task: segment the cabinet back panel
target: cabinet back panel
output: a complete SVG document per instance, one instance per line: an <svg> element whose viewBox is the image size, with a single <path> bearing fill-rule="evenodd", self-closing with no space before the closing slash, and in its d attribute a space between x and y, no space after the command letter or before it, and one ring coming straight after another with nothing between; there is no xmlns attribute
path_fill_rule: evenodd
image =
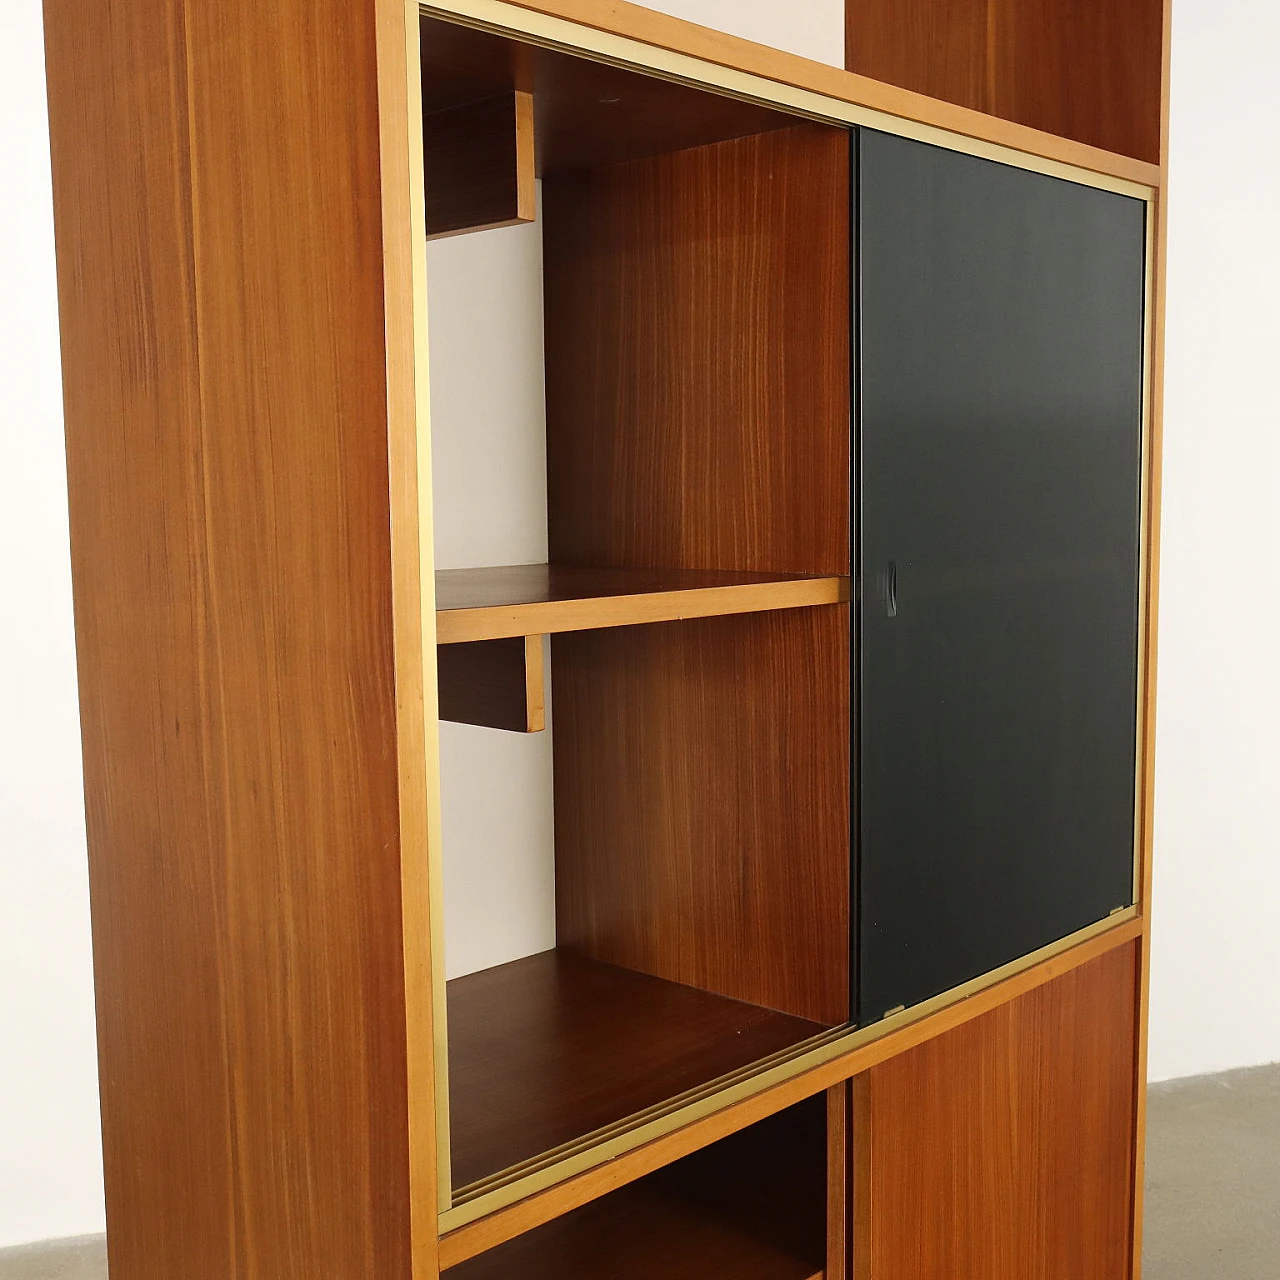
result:
<svg viewBox="0 0 1280 1280"><path fill-rule="evenodd" d="M861 651L860 1021L927 998L1055 940L1133 901L1145 206L1131 199L865 130L860 136L862 646Z"/></svg>
<svg viewBox="0 0 1280 1280"><path fill-rule="evenodd" d="M553 636L557 935L559 944L594 958L830 1025L845 1022L849 1008L848 605L831 606Z"/></svg>
<svg viewBox="0 0 1280 1280"><path fill-rule="evenodd" d="M1163 0L888 0L847 0L846 67L854 72L1107 150L1158 164L1160 145Z"/></svg>
<svg viewBox="0 0 1280 1280"><path fill-rule="evenodd" d="M849 373L849 137L844 129L806 125L544 181L549 530L552 561L630 567L673 567L809 573L848 573Z"/></svg>

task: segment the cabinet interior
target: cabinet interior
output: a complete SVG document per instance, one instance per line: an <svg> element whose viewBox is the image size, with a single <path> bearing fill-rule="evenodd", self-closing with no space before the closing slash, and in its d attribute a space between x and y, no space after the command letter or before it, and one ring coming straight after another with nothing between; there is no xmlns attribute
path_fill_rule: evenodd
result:
<svg viewBox="0 0 1280 1280"><path fill-rule="evenodd" d="M450 565L436 573L441 715L499 733L549 734L553 839L531 830L532 856L554 859L554 943L448 981L449 1107L453 1194L469 1195L564 1148L848 1022L850 1001L850 144L848 130L427 17L422 20L424 148L429 234L529 235L534 222L541 253L547 563ZM476 746L482 804L505 803L501 761L512 745ZM432 398L434 440L471 428ZM460 855L477 871L487 852L477 843ZM453 802L445 772L446 840Z"/></svg>

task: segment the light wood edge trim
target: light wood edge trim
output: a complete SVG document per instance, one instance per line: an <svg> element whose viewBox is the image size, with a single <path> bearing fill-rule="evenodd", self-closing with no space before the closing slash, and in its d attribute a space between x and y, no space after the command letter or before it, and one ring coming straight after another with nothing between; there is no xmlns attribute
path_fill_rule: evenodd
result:
<svg viewBox="0 0 1280 1280"><path fill-rule="evenodd" d="M545 679L544 638L541 634L524 636L524 653L527 715L526 726L528 732L541 732L546 728L545 709Z"/></svg>
<svg viewBox="0 0 1280 1280"><path fill-rule="evenodd" d="M825 1280L847 1280L849 1183L848 1177L850 1133L849 1090L848 1081L841 1081L826 1090L827 1216Z"/></svg>
<svg viewBox="0 0 1280 1280"><path fill-rule="evenodd" d="M872 1273L872 1236L874 1184L871 1177L872 1161L871 1084L869 1075L865 1073L850 1081L851 1105L850 1165L851 1229L850 1256L851 1280L870 1280Z"/></svg>
<svg viewBox="0 0 1280 1280"><path fill-rule="evenodd" d="M1132 909L1087 928L979 980L866 1028L851 1031L767 1072L566 1161L452 1209L441 1217L440 1259L442 1268L460 1263L774 1113L987 1012L1139 937L1143 924Z"/></svg>
<svg viewBox="0 0 1280 1280"><path fill-rule="evenodd" d="M1161 179L1160 192L1149 213L1155 224L1155 264L1152 281L1152 324L1149 363L1150 380L1147 535L1147 583L1145 607L1144 738L1141 864L1137 898L1146 924L1140 944L1137 1010L1137 1047L1134 1084L1135 1096L1132 1235L1132 1280L1141 1280L1144 1214L1151 936L1149 927L1153 868L1157 667L1164 391L1166 274L1167 270L1167 184ZM1168 173L1172 0L1166 0L1163 7L1161 109L1161 172Z"/></svg>
<svg viewBox="0 0 1280 1280"><path fill-rule="evenodd" d="M470 225L446 231L434 232L427 234L426 239L431 242L469 235L479 232L522 225L533 219L522 216L509 218L486 223Z"/></svg>
<svg viewBox="0 0 1280 1280"><path fill-rule="evenodd" d="M1063 138L916 93L617 0L431 0L422 4L422 12L511 32L793 110L821 119L864 124L915 137L914 129L928 130L929 138L954 149L995 148L994 157L1023 167L1042 168L1034 159L1075 180L1101 185L1100 176L1148 190L1158 185L1162 173L1158 166Z"/></svg>
<svg viewBox="0 0 1280 1280"><path fill-rule="evenodd" d="M425 657L431 653L434 601L429 519L422 519L425 472L420 455L426 437L420 427L418 390L424 369L425 319L417 263L423 225L416 217L413 166L412 121L421 119L405 86L416 79L418 37L415 11L402 0L377 0L376 25L384 290L393 629L400 829L401 920L404 973L407 1137L410 1208L410 1247L414 1277L425 1280L438 1275L438 1187L435 1048L433 1010L435 962L430 943L435 903L428 862L440 805L428 799L438 768L430 726Z"/></svg>
<svg viewBox="0 0 1280 1280"><path fill-rule="evenodd" d="M390 297L400 297L407 278L411 292L408 304L412 320L418 563L420 567L420 664L424 722L421 733L425 766L420 784L425 802L425 827L420 848L402 851L404 898L415 910L404 915L408 1020L411 1036L410 1123L420 1135L432 1130L430 1158L434 1169L434 1195L414 1195L414 1215L445 1210L452 1200L449 1128L438 683L435 664L436 626L430 440L426 228L423 140L421 128L409 128L402 140L384 139L383 172L403 173L407 158L407 186L397 212L398 222L385 234L410 238L409 269L388 282L388 327L392 322ZM379 43L388 47L384 74L380 65L380 94L389 101L401 98L409 122L422 119L420 34L417 0L379 0ZM415 1280L436 1275L437 1259L415 1249ZM423 1135L414 1150L415 1160L426 1164L428 1139ZM402 52L394 58L391 45L399 40Z"/></svg>
<svg viewBox="0 0 1280 1280"><path fill-rule="evenodd" d="M516 136L517 194L517 219L522 222L533 222L536 218L536 184L535 119L532 93L522 90L514 90L514 109Z"/></svg>
<svg viewBox="0 0 1280 1280"><path fill-rule="evenodd" d="M437 641L445 644L623 626L840 603L849 600L849 580L842 576L777 582L740 584L708 588L439 611L437 618Z"/></svg>

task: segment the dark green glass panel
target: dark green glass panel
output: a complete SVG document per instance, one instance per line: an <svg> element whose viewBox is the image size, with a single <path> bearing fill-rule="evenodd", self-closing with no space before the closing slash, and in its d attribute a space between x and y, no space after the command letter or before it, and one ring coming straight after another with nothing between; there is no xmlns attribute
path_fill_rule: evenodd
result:
<svg viewBox="0 0 1280 1280"><path fill-rule="evenodd" d="M895 1006L915 1004L1054 941L1133 901L1145 206L1137 200L863 129L859 135L860 443L859 847L857 853L859 1021L872 1022Z"/></svg>

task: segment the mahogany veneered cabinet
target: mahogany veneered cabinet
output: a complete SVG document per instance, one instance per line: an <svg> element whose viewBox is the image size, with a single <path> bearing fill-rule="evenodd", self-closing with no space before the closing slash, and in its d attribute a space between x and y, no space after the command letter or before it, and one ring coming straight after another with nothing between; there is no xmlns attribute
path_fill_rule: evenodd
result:
<svg viewBox="0 0 1280 1280"><path fill-rule="evenodd" d="M111 1272L115 1280L706 1277L746 1280L1129 1280L1140 1268L1165 171L1152 148L1167 22L1143 0L1129 21L1079 23L1064 0L1036 6L1045 35L1040 90L972 92L971 14L851 1L848 72L604 0L131 1L88 9L45 3ZM514 481L539 494L522 553L458 555L474 525L507 525ZM991 67L1036 65L1009 3L992 11Z"/></svg>

